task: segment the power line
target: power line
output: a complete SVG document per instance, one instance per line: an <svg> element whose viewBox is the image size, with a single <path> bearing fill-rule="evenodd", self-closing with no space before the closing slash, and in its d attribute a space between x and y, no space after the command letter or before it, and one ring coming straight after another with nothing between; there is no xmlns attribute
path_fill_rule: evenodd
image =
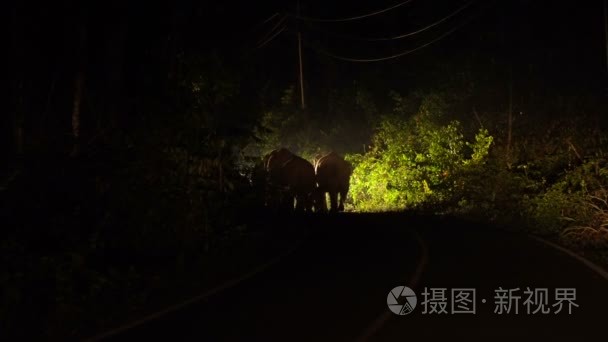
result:
<svg viewBox="0 0 608 342"><path fill-rule="evenodd" d="M287 28L287 24L283 24L287 17L288 16L283 15L274 25L274 26L259 39L254 43L251 44L243 53L244 55L248 55L259 49L264 47L278 36ZM272 20L280 14L276 13L267 19L262 23L258 24L258 26L262 25Z"/></svg>
<svg viewBox="0 0 608 342"><path fill-rule="evenodd" d="M276 12L273 14L268 18L259 24L259 25L263 25L275 18L275 17L279 15L279 14L280 13Z"/></svg>
<svg viewBox="0 0 608 342"><path fill-rule="evenodd" d="M275 12L267 18L262 21L258 22L255 24L247 28L245 33L243 34L249 35L253 35L259 31L261 31L265 25L271 22L276 18L280 16L280 12Z"/></svg>
<svg viewBox="0 0 608 342"><path fill-rule="evenodd" d="M273 34L283 23L286 20L287 16L283 16L263 37L258 40L258 45L263 44L262 41L266 42L269 38L269 37L273 38L276 37L276 34Z"/></svg>
<svg viewBox="0 0 608 342"><path fill-rule="evenodd" d="M260 28L266 24L271 21L276 17L280 15L278 14L280 13L276 12L263 21L256 24L252 27L251 27L250 31L254 31Z"/></svg>
<svg viewBox="0 0 608 342"><path fill-rule="evenodd" d="M412 53L422 49L444 38L470 22L476 16L471 16L470 18L458 25L457 25L443 34L432 40L424 44L412 49L404 51L400 53L384 57L374 58L352 58L334 54L313 44L308 44L312 49L320 53L336 59L351 62L358 62L363 63L376 62L388 60L398 58Z"/></svg>
<svg viewBox="0 0 608 342"><path fill-rule="evenodd" d="M393 40L400 39L414 35L425 31L444 22L449 19L453 17L459 13L473 4L477 0L472 0L460 7L453 12L439 20L415 31L404 34L398 36L386 38L380 38L376 40Z"/></svg>
<svg viewBox="0 0 608 342"><path fill-rule="evenodd" d="M290 14L291 16L297 19L306 21L319 22L343 22L357 20L381 14L394 9L400 7L409 3L414 0L407 0L402 2L384 9L378 10L371 13L366 14L352 17L341 18L331 19L327 19L308 17L297 15Z"/></svg>
<svg viewBox="0 0 608 342"><path fill-rule="evenodd" d="M270 42L276 37L284 31L287 27L287 25L283 25L281 29L271 36L268 39L261 43L256 46L256 48L260 49Z"/></svg>
<svg viewBox="0 0 608 342"><path fill-rule="evenodd" d="M390 37L379 37L375 38L367 37L360 37L352 35L341 34L327 31L323 30L324 33L338 37L354 40L367 41L385 41L396 40L406 38L421 33L430 29L448 20L472 5L476 0L471 0L465 4L441 19L421 28L414 31L399 35Z"/></svg>

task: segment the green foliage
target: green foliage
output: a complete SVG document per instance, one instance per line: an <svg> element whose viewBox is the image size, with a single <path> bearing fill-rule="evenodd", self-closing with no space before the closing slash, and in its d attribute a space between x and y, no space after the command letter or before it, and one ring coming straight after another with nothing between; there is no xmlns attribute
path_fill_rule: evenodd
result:
<svg viewBox="0 0 608 342"><path fill-rule="evenodd" d="M392 94L396 101L395 114L383 117L372 139L371 149L365 154L348 155L355 168L351 180L351 192L352 204L357 210L368 211L398 210L418 207L432 203L437 204L442 203L453 197L458 185L453 175L459 174L484 163L493 139L486 130L480 129L472 142L467 142L462 132L461 124L456 120L443 124L439 123L445 114L447 105L443 97L435 94L423 98L417 113L409 119L404 119L401 114L409 109L402 97Z"/></svg>
<svg viewBox="0 0 608 342"><path fill-rule="evenodd" d="M339 90L333 89L329 91L327 105L324 110L302 110L299 106L298 99L293 87L287 88L282 94L279 105L271 106L265 109L254 132L255 139L249 145L246 150L247 154L260 156L280 147L285 147L311 161L319 155L333 151L343 153L362 150L370 134L370 124L378 110L369 93L362 87L356 83L351 87Z"/></svg>
<svg viewBox="0 0 608 342"><path fill-rule="evenodd" d="M489 133L487 129L481 128L475 136L475 141L471 143L467 142L467 146L472 150L472 152L470 160L465 161L465 165L477 166L484 163L487 159L489 154L490 148L493 142L493 137Z"/></svg>
<svg viewBox="0 0 608 342"><path fill-rule="evenodd" d="M589 238L591 232L600 233L604 227L604 216L607 209L604 202L606 197L605 187L608 183L608 178L606 174L607 168L600 166L606 162L602 159L593 158L588 161L567 171L555 183L550 185L546 190L527 202L528 214L533 223L532 225L537 232L544 234L561 234L565 240L572 239L580 241L584 238Z"/></svg>
<svg viewBox="0 0 608 342"><path fill-rule="evenodd" d="M533 222L532 226L535 232L545 235L558 233L568 226L570 221L580 217L583 212L584 206L581 205L584 194L580 191L573 192L566 189L565 182L561 181L552 186L545 192L528 200L524 204L528 211L528 216Z"/></svg>
<svg viewBox="0 0 608 342"><path fill-rule="evenodd" d="M261 156L279 147L285 147L307 159L312 160L314 156L322 151L326 151L330 148L323 142L324 138L321 129L308 121L304 114L298 110L291 112L283 110L265 112L261 120L261 126L256 135L260 138L256 144Z"/></svg>
<svg viewBox="0 0 608 342"><path fill-rule="evenodd" d="M561 232L561 237L564 242L568 244L575 245L579 248L598 248L605 251L608 246L608 191L603 187L594 191L579 202L579 208L581 208L584 214L577 213L579 220L568 218L574 224Z"/></svg>

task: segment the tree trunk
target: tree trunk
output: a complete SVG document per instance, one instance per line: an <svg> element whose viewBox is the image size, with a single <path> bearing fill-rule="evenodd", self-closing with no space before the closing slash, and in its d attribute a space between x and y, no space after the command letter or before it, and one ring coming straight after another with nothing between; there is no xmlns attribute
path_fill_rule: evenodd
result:
<svg viewBox="0 0 608 342"><path fill-rule="evenodd" d="M86 55L87 39L86 22L83 17L82 19L80 28L78 54L78 68L75 79L74 86L72 113L71 123L72 125L73 147L71 155L74 157L78 156L80 152L81 124L81 109L84 90L85 77L87 54Z"/></svg>
<svg viewBox="0 0 608 342"><path fill-rule="evenodd" d="M128 21L126 4L119 4L112 8L115 17L112 23L108 23L105 29L105 44L106 48L104 61L105 65L105 86L103 90L103 102L97 105L103 106L102 117L96 118L97 124L95 127L94 137L90 139L87 136L87 144L92 143L96 139L102 137L108 132L116 132L128 129L127 118L125 111L126 96L124 75L125 55L125 51L128 27L127 25Z"/></svg>
<svg viewBox="0 0 608 342"><path fill-rule="evenodd" d="M17 99L16 106L14 114L13 128L14 132L14 140L15 152L17 156L23 154L24 136L24 128L23 97L23 86L24 81L19 79L17 90Z"/></svg>
<svg viewBox="0 0 608 342"><path fill-rule="evenodd" d="M11 109L12 115L7 117L7 139L6 143L10 146L7 149L8 153L19 155L23 153L24 137L23 127L24 119L23 107L24 83L24 77L22 61L24 56L22 41L22 29L18 17L16 4L11 10L11 40L10 57L11 55L9 72L11 76L11 89L13 100L11 104Z"/></svg>
<svg viewBox="0 0 608 342"><path fill-rule="evenodd" d="M509 86L508 121L507 138L506 155L506 159L507 167L511 170L511 155L512 139L513 107L513 83L512 70L510 70L509 77Z"/></svg>

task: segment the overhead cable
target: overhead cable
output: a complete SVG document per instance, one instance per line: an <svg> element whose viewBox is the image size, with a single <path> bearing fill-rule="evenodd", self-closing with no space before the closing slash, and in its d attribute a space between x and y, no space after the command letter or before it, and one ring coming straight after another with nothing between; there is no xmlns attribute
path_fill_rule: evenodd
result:
<svg viewBox="0 0 608 342"><path fill-rule="evenodd" d="M370 17L384 13L410 3L410 2L414 0L407 0L402 2L380 10L365 14L351 17L339 18L330 19L316 18L303 16L292 14L289 15L295 18L304 21L319 22L344 22L358 20Z"/></svg>
<svg viewBox="0 0 608 342"><path fill-rule="evenodd" d="M327 31L323 30L320 32L334 36L343 38L347 39L365 41L386 41L397 40L413 36L419 34L432 28L448 20L472 5L476 0L471 0L446 16L432 23L414 31L399 35L390 37L361 37L352 35L342 34Z"/></svg>
<svg viewBox="0 0 608 342"><path fill-rule="evenodd" d="M456 26L432 40L426 43L412 49L407 50L399 53L388 56L375 58L353 58L341 55L336 54L328 51L315 45L316 44L307 43L312 49L320 53L336 59L351 62L358 62L363 63L376 62L388 60L398 58L412 53L422 49L446 37L471 21L474 17L474 16Z"/></svg>

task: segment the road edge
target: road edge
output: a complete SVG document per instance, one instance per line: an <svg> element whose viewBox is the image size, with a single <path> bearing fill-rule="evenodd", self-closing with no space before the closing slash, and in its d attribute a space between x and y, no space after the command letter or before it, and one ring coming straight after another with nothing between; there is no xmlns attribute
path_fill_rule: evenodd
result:
<svg viewBox="0 0 608 342"><path fill-rule="evenodd" d="M558 250L559 251L566 254L571 257L575 259L583 264L588 268L596 273L607 281L608 281L608 272L604 268L575 252L565 247L559 245L555 243L535 235L529 234L528 236L533 239L546 245Z"/></svg>
<svg viewBox="0 0 608 342"><path fill-rule="evenodd" d="M418 259L417 266L411 278L407 284L410 288L416 288L429 261L429 256L428 247L419 233L413 230L411 232L420 248L420 255ZM373 323L367 327L363 333L355 340L358 342L362 342L370 340L384 325L393 315L389 310L385 312L375 319Z"/></svg>
<svg viewBox="0 0 608 342"><path fill-rule="evenodd" d="M301 239L294 246L287 251L256 267L240 276L227 281L200 294L166 308L147 315L141 318L113 329L98 334L84 339L85 342L94 342L101 341L144 324L148 322L179 310L215 295L223 291L233 287L246 280L251 278L276 264L286 257L290 255L298 249L305 239Z"/></svg>

